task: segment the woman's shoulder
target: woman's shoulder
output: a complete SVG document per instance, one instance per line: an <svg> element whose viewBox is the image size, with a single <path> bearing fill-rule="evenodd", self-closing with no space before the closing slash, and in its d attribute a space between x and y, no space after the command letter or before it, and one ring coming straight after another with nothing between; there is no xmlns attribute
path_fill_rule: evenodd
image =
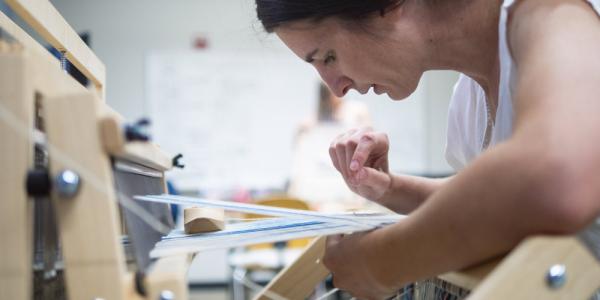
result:
<svg viewBox="0 0 600 300"><path fill-rule="evenodd" d="M504 0L510 5L505 9L508 9L508 19L507 21L508 41L513 51L520 46L527 48L529 44L538 42L542 39L550 39L560 34L570 34L572 30L581 30L599 32L596 24L600 13L600 0L522 0L518 1Z"/></svg>
<svg viewBox="0 0 600 300"><path fill-rule="evenodd" d="M506 48L514 62L518 71L523 59L546 55L546 60L556 60L556 53L562 51L569 55L575 55L580 49L591 48L597 48L597 37L600 32L597 19L600 15L600 0L520 0L505 8L507 16L505 27L506 31ZM581 37L583 42L564 46L564 41L573 40L574 35Z"/></svg>

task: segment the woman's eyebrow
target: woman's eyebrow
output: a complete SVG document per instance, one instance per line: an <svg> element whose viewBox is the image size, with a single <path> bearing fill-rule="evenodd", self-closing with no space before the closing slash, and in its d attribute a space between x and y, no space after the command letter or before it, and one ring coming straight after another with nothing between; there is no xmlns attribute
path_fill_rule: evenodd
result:
<svg viewBox="0 0 600 300"><path fill-rule="evenodd" d="M318 48L310 52L306 55L305 60L306 62L311 63L314 61L314 56L319 50Z"/></svg>

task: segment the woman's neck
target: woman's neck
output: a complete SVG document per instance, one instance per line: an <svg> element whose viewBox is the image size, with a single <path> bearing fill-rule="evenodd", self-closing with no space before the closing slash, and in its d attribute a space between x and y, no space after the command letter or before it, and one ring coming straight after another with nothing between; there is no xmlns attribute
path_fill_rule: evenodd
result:
<svg viewBox="0 0 600 300"><path fill-rule="evenodd" d="M433 59L427 69L448 69L460 72L474 79L484 90L494 111L497 101L499 77L498 32L498 28L501 0L492 1L488 0L474 0L470 1L460 1L464 4L441 8L447 11L433 12L431 18L431 38L434 44L432 52Z"/></svg>

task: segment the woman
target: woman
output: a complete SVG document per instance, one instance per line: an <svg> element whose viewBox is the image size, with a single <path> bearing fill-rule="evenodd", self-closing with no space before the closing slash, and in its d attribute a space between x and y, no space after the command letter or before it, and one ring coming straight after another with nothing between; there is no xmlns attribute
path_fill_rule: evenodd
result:
<svg viewBox="0 0 600 300"><path fill-rule="evenodd" d="M367 233L329 238L324 262L334 275L334 284L359 298L378 299L390 295L406 283L465 267L508 251L526 236L539 233L568 234L578 232L600 215L600 110L600 3L595 0L380 0L256 0L258 16L267 31L276 33L293 52L314 66L335 94L342 97L350 88L365 94L371 87L377 94L386 93L393 99L404 99L414 91L424 70L451 69L464 74L456 85L449 116L447 159L459 172L452 178L437 181L421 178L390 174L388 168L388 141L385 134L366 129L350 131L337 138L331 145L330 152L333 163L353 191L401 213L410 213L409 217L395 225Z"/></svg>

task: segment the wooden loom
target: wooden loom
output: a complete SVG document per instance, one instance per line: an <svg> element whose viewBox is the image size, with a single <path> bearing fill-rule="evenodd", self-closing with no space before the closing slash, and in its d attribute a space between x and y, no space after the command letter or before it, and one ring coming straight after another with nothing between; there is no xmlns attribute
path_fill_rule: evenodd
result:
<svg viewBox="0 0 600 300"><path fill-rule="evenodd" d="M164 172L172 167L172 159L151 143L127 139L124 134L122 118L108 107L104 100L106 75L104 65L84 43L53 6L47 0L7 0L8 4L43 38L59 51L91 81L91 88L86 88L61 69L59 61L4 14L0 13L0 164L3 170L0 179L0 299L66 298L75 299L187 299L187 267L191 259L188 255L174 256L154 261L143 276L135 276L135 270L129 270L122 242L122 220L120 216L113 165L116 160L127 162L154 174L159 183L158 190L165 192ZM48 200L53 209L61 247L64 278L63 288L67 295L34 293L33 262L34 246L34 206L44 201L37 198ZM55 273L44 272L44 276L56 277ZM80 177L80 182L73 181L76 175Z"/></svg>
<svg viewBox="0 0 600 300"><path fill-rule="evenodd" d="M505 299L588 299L600 286L600 265L594 256L574 237L561 237L537 236L526 239L505 257L464 270L440 275L438 279L470 292L468 300ZM329 272L323 265L321 261L325 248L325 238L321 237L313 241L299 259L279 273L253 300L271 299L270 295L278 295L286 299L305 299L312 293L316 285L328 276ZM550 276L552 266L565 266L564 278L559 272Z"/></svg>

